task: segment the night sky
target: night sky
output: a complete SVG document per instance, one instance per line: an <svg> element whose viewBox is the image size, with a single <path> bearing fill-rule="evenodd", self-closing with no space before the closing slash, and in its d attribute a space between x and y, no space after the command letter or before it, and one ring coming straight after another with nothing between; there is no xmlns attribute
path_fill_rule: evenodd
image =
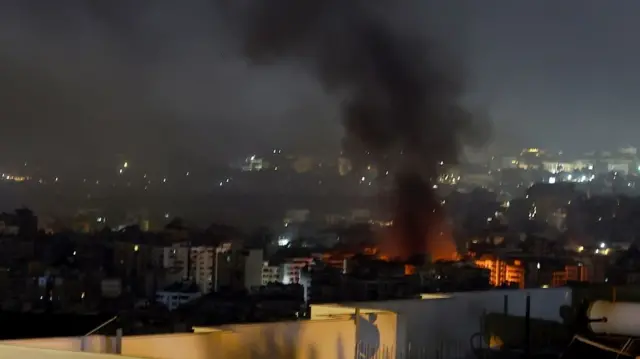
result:
<svg viewBox="0 0 640 359"><path fill-rule="evenodd" d="M160 166L187 160L206 164L225 161L232 155L274 147L321 153L336 150L342 136L336 99L325 93L315 79L294 63L283 62L258 67L239 55L231 19L221 16L214 1L46 1L6 0L0 6L0 161L20 157L35 161L49 161L113 167L120 155ZM390 17L430 33L465 70L469 108L488 113L494 124L494 141L501 147L541 146L573 152L637 144L640 83L640 52L634 41L639 28L640 3L634 0L601 1L577 0L554 1L466 0L444 2L435 1L402 0L407 5Z"/></svg>
<svg viewBox="0 0 640 359"><path fill-rule="evenodd" d="M492 116L497 128L503 128L507 134L513 134L530 144L572 151L613 148L627 144L638 145L640 103L636 100L640 92L640 74L637 70L640 54L635 39L640 24L635 20L640 13L640 3L632 0L605 2L589 0L549 1L491 1L473 2L468 31L470 49L469 64L473 70L474 95L490 107Z"/></svg>

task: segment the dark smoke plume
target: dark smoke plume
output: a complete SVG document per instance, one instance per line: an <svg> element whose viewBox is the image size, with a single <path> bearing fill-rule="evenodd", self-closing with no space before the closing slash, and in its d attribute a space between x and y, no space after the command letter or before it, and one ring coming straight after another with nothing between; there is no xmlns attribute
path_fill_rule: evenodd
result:
<svg viewBox="0 0 640 359"><path fill-rule="evenodd" d="M342 119L345 130L344 149L355 163L365 164L373 158L377 163L391 169L396 176L397 212L395 222L399 254L404 257L411 253L424 253L428 248L427 240L439 218L439 205L430 183L437 173L441 161L452 163L456 161L461 143L468 140L474 129L473 117L461 107L460 100L463 90L461 79L446 57L428 40L423 31L399 26L388 14L410 13L412 1L340 0L247 0L242 10L243 42L249 58L258 63L273 61L287 61L303 66L316 75L327 91L342 100Z"/></svg>

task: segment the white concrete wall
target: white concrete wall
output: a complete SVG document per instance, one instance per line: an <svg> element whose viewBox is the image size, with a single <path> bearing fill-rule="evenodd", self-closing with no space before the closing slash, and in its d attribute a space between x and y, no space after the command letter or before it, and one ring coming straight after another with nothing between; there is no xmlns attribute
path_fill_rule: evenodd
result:
<svg viewBox="0 0 640 359"><path fill-rule="evenodd" d="M304 359L314 359L353 358L357 341L364 341L366 345L379 349L396 348L399 352L411 350L425 352L425 356L443 348L469 349L470 336L481 331L481 318L484 313L503 312L505 295L509 298L508 315L524 316L526 295L531 295L531 317L536 318L560 321L559 311L561 306L571 304L571 290L563 288L553 289L515 290L498 290L482 292L452 293L450 297L424 297L429 299L405 300L357 303L361 313L360 336L356 339L356 325L352 317L356 306L337 305L312 306L312 320L242 325L231 325L216 327L217 331L192 334L176 334L123 337L122 354L131 356L154 359L180 359L186 357L198 359L259 359L263 358ZM82 348L80 338L47 338L4 342L34 348L50 348L77 352ZM110 338L97 336L86 339L85 350L106 352L111 350Z"/></svg>
<svg viewBox="0 0 640 359"><path fill-rule="evenodd" d="M368 351L379 353L389 352L395 348L397 327L397 314L383 311L362 309L359 324L359 335L356 339L356 323L351 314L350 318L235 325L230 325L212 328L197 328L197 333L132 336L123 336L121 350L123 356L152 359L274 359L346 359L355 358L356 342L361 341ZM82 347L80 338L48 338L39 339L12 341L14 345L32 349L53 348L64 353L79 353ZM87 339L84 346L85 350L108 352L113 350L112 337L95 336ZM355 308L344 309L340 311L355 313Z"/></svg>
<svg viewBox="0 0 640 359"><path fill-rule="evenodd" d="M122 338L121 354L130 357L153 359L180 359L184 358L195 359L215 359L222 358L219 350L221 341L220 336L225 333L219 330L206 333L189 333L154 335L132 336L126 336ZM4 344L37 349L49 349L64 352L81 352L83 347L80 338L71 337L67 338L52 338L17 340L0 342L0 344ZM115 349L114 345L115 337L92 336L85 338L84 352L93 353L113 353ZM0 359L5 358L0 355Z"/></svg>
<svg viewBox="0 0 640 359"><path fill-rule="evenodd" d="M221 332L212 332L210 333L189 333L173 334L130 336L126 336L122 338L122 355L152 359L180 359L184 358L195 359L217 359L222 357L219 354Z"/></svg>
<svg viewBox="0 0 640 359"><path fill-rule="evenodd" d="M222 357L226 359L270 359L274 358L285 359L316 359L353 358L355 354L355 324L353 320L324 320L322 321L303 321L240 325L227 325L219 328L229 331L232 335L223 336L223 341L221 348L224 353Z"/></svg>
<svg viewBox="0 0 640 359"><path fill-rule="evenodd" d="M3 359L78 359L140 359L138 358L108 354L103 354L79 352L73 352L62 350L45 349L32 347L25 347L13 345L0 344L0 358Z"/></svg>
<svg viewBox="0 0 640 359"><path fill-rule="evenodd" d="M509 290L497 290L478 292L451 293L450 297L444 296L425 296L426 299L365 302L357 303L360 307L381 309L397 313L397 325L396 340L399 352L410 350L432 352L438 350L467 350L470 346L470 339L472 335L481 331L481 318L486 313L502 313L504 306L504 295L509 296L508 315L524 316L526 297L528 293L531 297L531 318L561 321L560 310L561 305L571 305L571 290L567 288L555 288L553 289ZM344 307L353 307L356 303L352 303Z"/></svg>
<svg viewBox="0 0 640 359"><path fill-rule="evenodd" d="M274 359L333 359L338 358L349 359L355 356L355 322L351 320L321 320L319 321L303 321L234 325L229 325L212 328L194 328L195 334L178 334L135 336L127 336L123 338L122 351L124 355L153 359ZM391 313L377 315L376 322L386 330L384 336L391 339L395 331L395 314Z"/></svg>
<svg viewBox="0 0 640 359"><path fill-rule="evenodd" d="M114 351L114 343L112 342L112 338L96 335L85 337L82 337L39 338L31 339L25 339L0 341L0 344L14 345L23 347L58 350L78 352L83 351L93 353L110 353Z"/></svg>
<svg viewBox="0 0 640 359"><path fill-rule="evenodd" d="M311 305L311 322L320 322L351 321L353 326L353 332L348 334L357 343L359 352L374 352L380 357L387 354L390 355L397 349L398 316L394 313L385 310L366 308L359 308L360 314L359 327L356 329L355 317L356 307L347 307L334 304L326 305ZM354 354L351 348L348 353L343 353L346 355Z"/></svg>

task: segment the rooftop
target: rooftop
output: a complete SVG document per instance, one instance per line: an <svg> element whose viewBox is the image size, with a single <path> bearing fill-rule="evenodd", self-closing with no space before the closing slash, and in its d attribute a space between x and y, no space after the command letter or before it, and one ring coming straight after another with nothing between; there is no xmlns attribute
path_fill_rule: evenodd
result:
<svg viewBox="0 0 640 359"><path fill-rule="evenodd" d="M311 305L311 320L264 323L223 325L215 327L195 327L191 333L132 336L101 336L31 339L0 342L0 357L26 357L36 359L62 358L79 359L86 358L211 359L261 358L306 359L326 359L359 357L392 359L406 354L407 347L424 353L424 359L440 353L439 359L457 359L471 353L469 338L478 334L483 313L491 312L520 317L524 316L524 305L527 296L531 296L531 317L553 323L560 323L559 307L571 302L571 288L556 289L504 290L428 295L424 295L419 299L339 304ZM509 306L504 306L503 300L508 300ZM509 329L521 330L520 325Z"/></svg>

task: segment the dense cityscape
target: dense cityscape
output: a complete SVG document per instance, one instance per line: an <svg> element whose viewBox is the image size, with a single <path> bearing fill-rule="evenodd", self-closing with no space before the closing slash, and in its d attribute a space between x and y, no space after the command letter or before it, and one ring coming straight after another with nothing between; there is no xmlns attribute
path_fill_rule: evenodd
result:
<svg viewBox="0 0 640 359"><path fill-rule="evenodd" d="M639 6L632 2L594 4L543 1L515 3L502 0L444 2L440 1L304 0L258 1L193 0L188 4L154 1L72 1L63 3L6 2L0 11L0 358L157 359L526 359L639 358L640 352L640 157L637 146L637 65L640 55L632 40Z"/></svg>
<svg viewBox="0 0 640 359"><path fill-rule="evenodd" d="M106 208L88 198L66 217L38 213L25 207L2 214L3 309L26 312L101 313L164 311L162 326L145 325L143 330L156 331L176 327L307 317L310 304L414 297L422 293L488 289L492 287L517 288L559 287L572 282L635 284L640 256L634 244L640 231L634 218L640 209L636 191L640 160L634 147L625 147L617 151L585 154L581 159L571 159L533 147L511 156L487 156L487 161L454 165L442 164L442 171L432 184L446 213L446 231L424 240L435 243L430 258L407 261L394 257L391 235L392 217L379 194L389 189L389 172L371 165L355 171L345 156L332 162L284 154L280 151L251 155L231 166L207 188L195 171L157 179L136 173L135 164L124 161L114 175L83 186L85 179L54 177L30 172L26 169L3 173L5 192L52 194L65 203L64 197L80 196L80 191L93 191L93 196L128 196L143 192L138 208L125 201ZM268 208L266 213L251 212L251 204L238 210L246 212L252 226L221 222L195 223L168 204L160 211L143 203L145 196L207 196L211 202L230 203L266 193L287 193L292 202L282 201ZM193 317L168 315L175 310L193 312ZM217 310L206 312L207 302L220 303ZM321 198L336 198L332 203L318 204ZM298 205L312 197L307 207ZM95 188L105 183L104 193Z"/></svg>

